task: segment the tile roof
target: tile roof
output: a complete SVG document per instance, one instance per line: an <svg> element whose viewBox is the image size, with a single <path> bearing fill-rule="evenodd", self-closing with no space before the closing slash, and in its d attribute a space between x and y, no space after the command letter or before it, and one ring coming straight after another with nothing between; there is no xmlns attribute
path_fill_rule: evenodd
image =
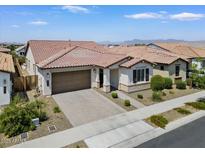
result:
<svg viewBox="0 0 205 154"><path fill-rule="evenodd" d="M138 58L134 58L130 60L120 65L120 66L129 68L130 67L134 66L134 65L142 62L143 63L148 63L155 64L144 59Z"/></svg>
<svg viewBox="0 0 205 154"><path fill-rule="evenodd" d="M205 57L205 49L193 47L188 45L185 43L154 43L154 44L163 48L172 52L173 53L180 55L182 55L186 56L190 58L203 57Z"/></svg>
<svg viewBox="0 0 205 154"><path fill-rule="evenodd" d="M90 41L68 41L44 40L32 40L28 42L28 46L32 49L32 54L33 52L34 59L37 64L42 61L62 50L66 48L67 48L78 45L79 46L93 49L98 50L103 49L104 47L99 45L94 42Z"/></svg>
<svg viewBox="0 0 205 154"><path fill-rule="evenodd" d="M29 41L29 45L33 54L35 60L38 66L42 68L58 68L67 67L88 66L92 66L94 65L103 67L107 67L126 58L128 58L128 56L124 54L116 54L107 52L103 52L106 51L106 50L104 46L97 45L95 42L78 41L72 42L74 41Z"/></svg>
<svg viewBox="0 0 205 154"><path fill-rule="evenodd" d="M131 46L129 47L125 46L121 46L119 47L114 47L109 49L110 52L118 53L122 53L127 54L127 55L132 57L144 59L153 63L171 64L173 62L180 58L186 61L187 61L186 57L181 57L178 55L170 52L170 53L166 51L157 49L156 48L152 48L148 46Z"/></svg>
<svg viewBox="0 0 205 154"><path fill-rule="evenodd" d="M13 73L15 72L13 60L12 56L10 54L2 53L0 51L0 71L3 71Z"/></svg>
<svg viewBox="0 0 205 154"><path fill-rule="evenodd" d="M10 52L10 49L5 48L0 46L0 52Z"/></svg>

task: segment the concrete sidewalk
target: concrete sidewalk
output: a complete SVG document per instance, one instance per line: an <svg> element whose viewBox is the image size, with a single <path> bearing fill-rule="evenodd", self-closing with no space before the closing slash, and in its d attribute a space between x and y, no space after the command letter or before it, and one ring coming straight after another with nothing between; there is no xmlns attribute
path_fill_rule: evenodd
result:
<svg viewBox="0 0 205 154"><path fill-rule="evenodd" d="M172 109L181 106L185 103L190 101L194 101L199 98L205 96L205 91L201 91L201 92L196 93L178 98L160 103L146 107L142 108L129 112L124 113L93 122L83 125L76 127L60 132L43 137L29 141L13 146L14 147L24 148L31 147L35 148L36 147L54 148L63 147L81 140L85 140L95 136L97 136L101 134L111 134L110 138L114 137L113 138L114 143L109 143L110 146L117 144L115 139L116 135L112 136L113 133L108 133L114 131L112 130L119 131L118 127L119 128L125 127L123 128L129 127L128 131L124 131L126 134L130 139L136 136L135 130L139 130L137 126L142 126L139 124L143 124L141 120L146 118L154 114L158 114ZM132 127L133 131L130 131L130 124L134 123L138 123L136 122L141 122L136 125ZM127 136L123 139L128 140ZM122 143L122 140L118 141ZM108 145L106 141L106 146ZM91 144L91 140L90 142L90 146ZM150 126L149 129L151 130Z"/></svg>
<svg viewBox="0 0 205 154"><path fill-rule="evenodd" d="M205 116L205 111L199 111L197 112L192 114L185 117L179 119L168 124L165 129L160 128L156 128L144 133L140 135L138 135L128 140L124 140L123 142L110 146L110 147L117 148L131 148L136 147L150 140L160 136L171 131L189 123L193 122L193 121Z"/></svg>
<svg viewBox="0 0 205 154"><path fill-rule="evenodd" d="M124 93L124 92L117 90L118 96L118 97L122 99L126 99L130 100L131 104L137 108L141 108L146 106L145 105L141 103L133 98L132 98Z"/></svg>

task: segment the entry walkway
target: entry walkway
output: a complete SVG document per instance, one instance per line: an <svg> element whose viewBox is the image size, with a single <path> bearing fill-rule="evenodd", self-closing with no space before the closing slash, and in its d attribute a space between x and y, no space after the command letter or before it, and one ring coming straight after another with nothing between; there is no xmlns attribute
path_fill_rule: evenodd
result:
<svg viewBox="0 0 205 154"><path fill-rule="evenodd" d="M142 120L154 114L158 114L172 109L181 106L185 103L190 101L194 101L199 98L205 96L205 91L200 92L196 93L178 98L153 105L146 107L141 108L130 112L123 113L101 120L93 122L76 127L60 132L43 137L29 141L14 146L12 147L19 148L26 148L30 147L33 148L37 147L53 148L63 147L81 140L84 140L88 142L90 147L94 147L91 145L99 145L103 147L110 147L117 144L122 142L124 140L132 139L138 133L137 130L142 134L148 131L154 130L152 129L154 128L150 126ZM97 143L100 139L97 137L103 138L104 145L101 143ZM95 141L90 140L93 138ZM99 141L102 142L102 140ZM111 140L112 137L112 142Z"/></svg>

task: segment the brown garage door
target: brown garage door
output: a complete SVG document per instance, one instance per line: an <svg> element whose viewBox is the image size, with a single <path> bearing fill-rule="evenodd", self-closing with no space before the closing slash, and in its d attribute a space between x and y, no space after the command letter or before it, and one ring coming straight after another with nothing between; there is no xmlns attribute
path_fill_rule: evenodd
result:
<svg viewBox="0 0 205 154"><path fill-rule="evenodd" d="M59 93L72 91L84 89L87 89L91 87L91 74L90 70L86 70L82 71L75 71L69 72L53 73L52 76L52 94L56 94Z"/></svg>

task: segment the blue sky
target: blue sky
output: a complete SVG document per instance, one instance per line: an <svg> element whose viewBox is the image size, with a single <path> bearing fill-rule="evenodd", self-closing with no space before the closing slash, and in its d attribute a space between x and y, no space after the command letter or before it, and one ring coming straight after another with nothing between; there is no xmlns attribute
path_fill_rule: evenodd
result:
<svg viewBox="0 0 205 154"><path fill-rule="evenodd" d="M83 40L106 41L119 41L135 39L173 39L196 40L205 40L205 6L0 6L0 41L24 42L33 39L60 39Z"/></svg>

